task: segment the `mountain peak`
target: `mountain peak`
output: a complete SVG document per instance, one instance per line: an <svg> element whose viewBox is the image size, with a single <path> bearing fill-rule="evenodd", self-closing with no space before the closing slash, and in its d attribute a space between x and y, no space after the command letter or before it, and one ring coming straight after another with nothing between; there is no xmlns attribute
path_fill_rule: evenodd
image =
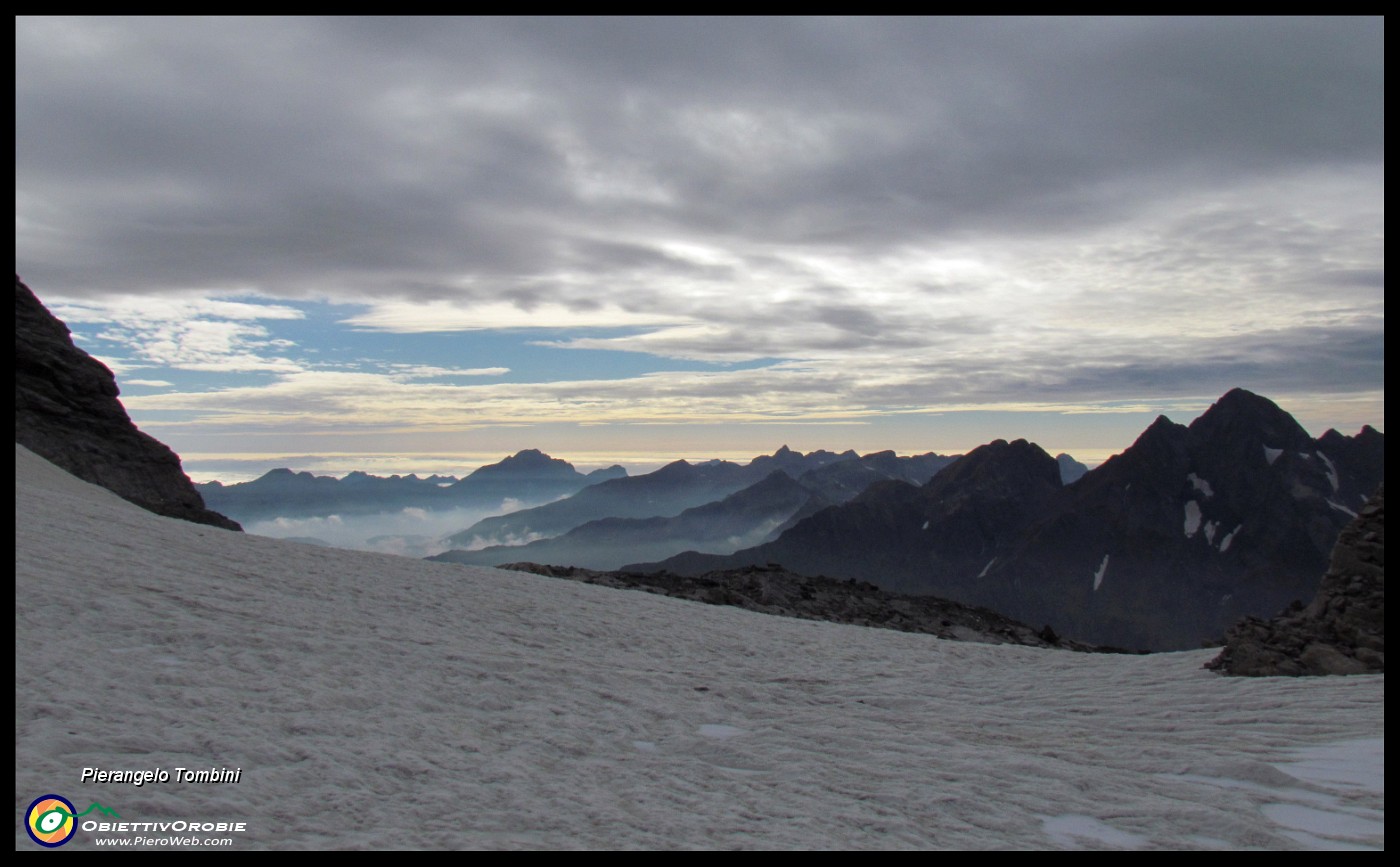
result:
<svg viewBox="0 0 1400 867"><path fill-rule="evenodd" d="M534 471L545 471L554 473L571 474L575 473L573 466L566 461L554 458L537 449L525 449L505 458L497 463L481 467L472 474L483 473Z"/></svg>
<svg viewBox="0 0 1400 867"><path fill-rule="evenodd" d="M1292 416L1269 399L1240 388L1235 388L1228 392L1188 427L1193 439L1199 441L1256 446L1260 442L1267 447L1277 449L1308 449L1311 445L1311 438Z"/></svg>
<svg viewBox="0 0 1400 867"><path fill-rule="evenodd" d="M931 496L943 496L954 490L970 491L975 489L998 496L1010 495L1012 491L1028 491L1031 487L1053 490L1062 487L1059 464L1037 445L1021 439L1010 442L999 439L975 449L934 476L924 489Z"/></svg>

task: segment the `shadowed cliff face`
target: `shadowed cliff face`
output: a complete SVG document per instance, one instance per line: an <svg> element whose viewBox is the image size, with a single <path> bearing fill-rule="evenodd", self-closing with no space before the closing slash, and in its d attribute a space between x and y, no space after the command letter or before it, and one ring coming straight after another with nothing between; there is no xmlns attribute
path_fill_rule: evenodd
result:
<svg viewBox="0 0 1400 867"><path fill-rule="evenodd" d="M178 456L162 443L137 429L117 398L119 393L112 371L73 345L68 329L47 310L28 287L16 277L15 441L78 477L105 487L129 501L158 514L233 530L241 529L237 523L207 508L182 469Z"/></svg>

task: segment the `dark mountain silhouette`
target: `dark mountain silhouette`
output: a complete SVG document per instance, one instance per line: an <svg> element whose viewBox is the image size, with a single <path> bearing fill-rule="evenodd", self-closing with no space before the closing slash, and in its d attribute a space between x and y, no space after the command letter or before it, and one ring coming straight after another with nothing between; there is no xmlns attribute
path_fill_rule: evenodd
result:
<svg viewBox="0 0 1400 867"><path fill-rule="evenodd" d="M1088 641L1163 649L1188 648L1219 638L1239 617L1275 613L1292 600L1311 600L1339 533L1383 478L1383 436L1371 431L1358 444L1348 437L1334 459L1288 414L1263 397L1238 389L1229 392L1187 428L1160 417L1133 446L1065 490L1011 551L990 569L981 601L1015 618L1043 612L1059 631Z"/></svg>
<svg viewBox="0 0 1400 867"><path fill-rule="evenodd" d="M853 459L836 462L807 471L798 478L803 484L834 504L844 503L854 498L877 481L897 480L916 485L924 485L938 472L956 460L958 456L945 456L932 453L905 457L898 456L891 450L868 454L857 458L849 452Z"/></svg>
<svg viewBox="0 0 1400 867"><path fill-rule="evenodd" d="M1069 486L1060 485L1061 465L1032 444L998 442L973 451L920 488L895 482L876 483L856 499L808 517L771 543L723 556L687 553L662 561L629 564L626 569L690 574L776 562L795 572L867 580L891 591L934 594L995 609L1018 620L1052 625L1057 632L1087 642L1148 649L1183 649L1217 637L1242 615L1268 615L1295 599L1310 600L1337 534L1383 477L1383 435L1367 427L1354 438L1330 432L1316 442L1288 414L1266 399L1237 388L1224 396L1188 428L1159 417L1130 448Z"/></svg>
<svg viewBox="0 0 1400 867"><path fill-rule="evenodd" d="M808 472L833 464L850 460L858 457L854 451L839 453L822 450L818 450L805 454L791 450L787 445L782 445L774 454L754 457L746 468L761 479L773 471L780 471L793 478L797 478Z"/></svg>
<svg viewBox="0 0 1400 867"><path fill-rule="evenodd" d="M236 522L208 508L184 472L178 456L165 445L136 428L118 399L119 390L110 369L75 346L65 325L55 318L17 276L16 283L15 441L76 476L109 489L125 499L154 513L233 530L241 529Z"/></svg>
<svg viewBox="0 0 1400 867"><path fill-rule="evenodd" d="M722 558L688 552L660 562L630 564L623 568L636 571L670 570L684 575L777 562L795 572L867 580L893 592L932 593L926 575L941 575L943 591L949 589L946 579L957 576L959 583L966 583L1035 516L1048 498L1061 488L1058 463L1037 446L1020 439L1012 444L998 439L955 461L921 488L895 479L877 482L848 503L823 510L797 524L775 541Z"/></svg>

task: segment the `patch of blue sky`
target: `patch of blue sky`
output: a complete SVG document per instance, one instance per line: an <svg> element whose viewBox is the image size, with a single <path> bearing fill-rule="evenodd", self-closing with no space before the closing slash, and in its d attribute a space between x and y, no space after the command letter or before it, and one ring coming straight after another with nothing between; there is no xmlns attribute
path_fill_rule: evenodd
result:
<svg viewBox="0 0 1400 867"><path fill-rule="evenodd" d="M768 367L785 359L760 358L731 363L669 358L640 352L591 348L566 348L562 345L576 337L611 338L637 334L645 329L634 326L610 328L506 328L406 334L354 327L344 321L365 309L363 305L300 300L271 303L258 296L222 296L220 301L270 309L268 318L241 317L233 320L253 330L239 334L234 343L215 350L238 354L240 363L221 367L209 353L211 346L194 342L157 360L142 344L154 340L181 344L184 323L157 316L144 322L110 320L75 323L73 338L83 349L112 363L121 375L124 392L137 395L175 391L184 392L264 385L297 368L385 374L417 367L469 372L432 375L432 381L457 385L497 383L629 379L650 373L730 371ZM199 316L212 321L231 321L212 310ZM198 357L201 364L182 366L178 356ZM269 362L265 370L247 362L251 357ZM302 314L298 319L286 316L288 307Z"/></svg>
<svg viewBox="0 0 1400 867"><path fill-rule="evenodd" d="M675 359L629 351L564 348L552 345L580 335L598 338L627 336L645 330L634 327L573 329L549 328L521 328L406 334L353 328L340 322L351 314L345 305L296 304L308 314L305 319L265 321L271 338L295 341L298 350L286 350L288 357L304 359L308 364L380 372L390 365L416 365L465 370L508 368L508 373L486 376L442 376L444 382L531 382L626 379L654 372L740 370L771 366L782 359L766 358L727 363Z"/></svg>

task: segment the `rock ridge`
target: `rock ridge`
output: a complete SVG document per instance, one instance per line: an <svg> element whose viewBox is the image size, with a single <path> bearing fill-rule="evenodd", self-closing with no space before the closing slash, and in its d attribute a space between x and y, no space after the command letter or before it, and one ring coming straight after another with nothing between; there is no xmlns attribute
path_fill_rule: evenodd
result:
<svg viewBox="0 0 1400 867"><path fill-rule="evenodd" d="M130 502L157 514L232 530L242 530L235 521L208 509L183 470L178 456L164 444L137 429L119 401L115 377L107 367L74 345L67 327L53 316L17 275L16 284L15 441L77 477L109 489Z"/></svg>

